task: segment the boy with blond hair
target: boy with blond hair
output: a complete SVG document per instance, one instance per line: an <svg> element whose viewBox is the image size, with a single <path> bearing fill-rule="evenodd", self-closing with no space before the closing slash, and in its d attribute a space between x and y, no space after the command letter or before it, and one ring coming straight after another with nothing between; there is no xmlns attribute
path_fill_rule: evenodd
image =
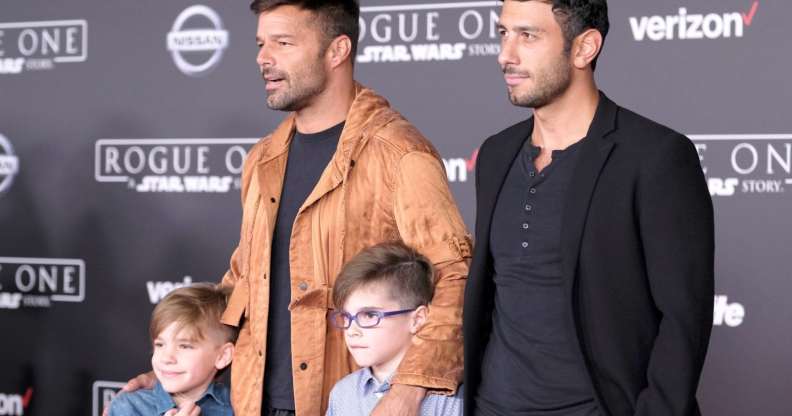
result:
<svg viewBox="0 0 792 416"><path fill-rule="evenodd" d="M232 361L237 332L235 328L222 324L219 319L226 307L229 290L209 283L199 283L174 290L157 305L153 311L149 330L153 346L152 366L158 381L152 391L143 389L128 393L121 393L111 403L110 416L150 415L207 416L233 416L228 387L215 381L216 376L226 368Z"/></svg>

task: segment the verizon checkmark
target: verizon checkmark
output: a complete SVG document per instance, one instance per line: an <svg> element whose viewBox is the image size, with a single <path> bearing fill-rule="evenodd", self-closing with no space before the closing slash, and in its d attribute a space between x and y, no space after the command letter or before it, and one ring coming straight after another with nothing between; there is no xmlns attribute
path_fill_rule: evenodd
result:
<svg viewBox="0 0 792 416"><path fill-rule="evenodd" d="M754 1L748 13L741 13L743 21L746 26L750 26L759 6L759 1Z"/></svg>
<svg viewBox="0 0 792 416"><path fill-rule="evenodd" d="M27 408L31 400L33 392L33 390L30 386L26 391L24 395L22 400L23 404L23 408Z"/></svg>
<svg viewBox="0 0 792 416"><path fill-rule="evenodd" d="M477 160L478 152L478 148L472 152L472 153L470 158L466 160L466 167L468 171L473 171L474 168Z"/></svg>

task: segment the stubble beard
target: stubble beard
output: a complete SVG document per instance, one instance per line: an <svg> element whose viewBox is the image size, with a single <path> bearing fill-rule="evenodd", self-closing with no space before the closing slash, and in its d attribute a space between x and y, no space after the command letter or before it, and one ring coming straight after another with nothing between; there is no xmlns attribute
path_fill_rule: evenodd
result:
<svg viewBox="0 0 792 416"><path fill-rule="evenodd" d="M525 74L533 80L534 85L532 89L527 91L519 92L515 89L507 91L510 102L516 106L531 108L540 108L552 102L561 95L568 89L571 82L571 70L569 66L569 58L562 54L547 67L541 69L533 74L529 73ZM503 69L504 73L514 73L523 74L518 70L507 67Z"/></svg>
<svg viewBox="0 0 792 416"><path fill-rule="evenodd" d="M267 95L267 105L271 110L286 111L297 111L307 106L313 98L320 94L325 89L327 76L322 67L321 62L317 60L313 62L308 66L291 74L283 72L274 72L282 77L284 85L278 90ZM269 75L271 73L263 70L262 77Z"/></svg>

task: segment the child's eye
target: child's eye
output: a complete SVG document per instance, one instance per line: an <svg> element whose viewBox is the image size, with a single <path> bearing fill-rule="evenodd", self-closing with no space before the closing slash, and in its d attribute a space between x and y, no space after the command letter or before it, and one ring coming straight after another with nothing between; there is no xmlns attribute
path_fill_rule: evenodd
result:
<svg viewBox="0 0 792 416"><path fill-rule="evenodd" d="M194 347L190 344L180 344L179 347L183 349L191 349Z"/></svg>
<svg viewBox="0 0 792 416"><path fill-rule="evenodd" d="M161 342L154 342L153 344L155 348L161 348L163 345L163 343Z"/></svg>
<svg viewBox="0 0 792 416"><path fill-rule="evenodd" d="M365 317L371 319L376 318L378 315L379 314L375 311L365 311L364 314Z"/></svg>

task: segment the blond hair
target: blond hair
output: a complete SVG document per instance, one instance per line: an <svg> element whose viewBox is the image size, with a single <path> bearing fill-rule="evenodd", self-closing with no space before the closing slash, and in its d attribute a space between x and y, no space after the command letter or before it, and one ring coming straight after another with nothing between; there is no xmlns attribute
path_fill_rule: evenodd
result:
<svg viewBox="0 0 792 416"><path fill-rule="evenodd" d="M220 319L226 307L231 288L210 283L196 283L189 286L176 289L166 296L154 309L149 328L150 337L153 340L172 323L176 323L179 330L186 329L192 332L192 336L199 340L205 339L208 332L222 338L224 342L235 342L238 332L236 328L221 323Z"/></svg>

